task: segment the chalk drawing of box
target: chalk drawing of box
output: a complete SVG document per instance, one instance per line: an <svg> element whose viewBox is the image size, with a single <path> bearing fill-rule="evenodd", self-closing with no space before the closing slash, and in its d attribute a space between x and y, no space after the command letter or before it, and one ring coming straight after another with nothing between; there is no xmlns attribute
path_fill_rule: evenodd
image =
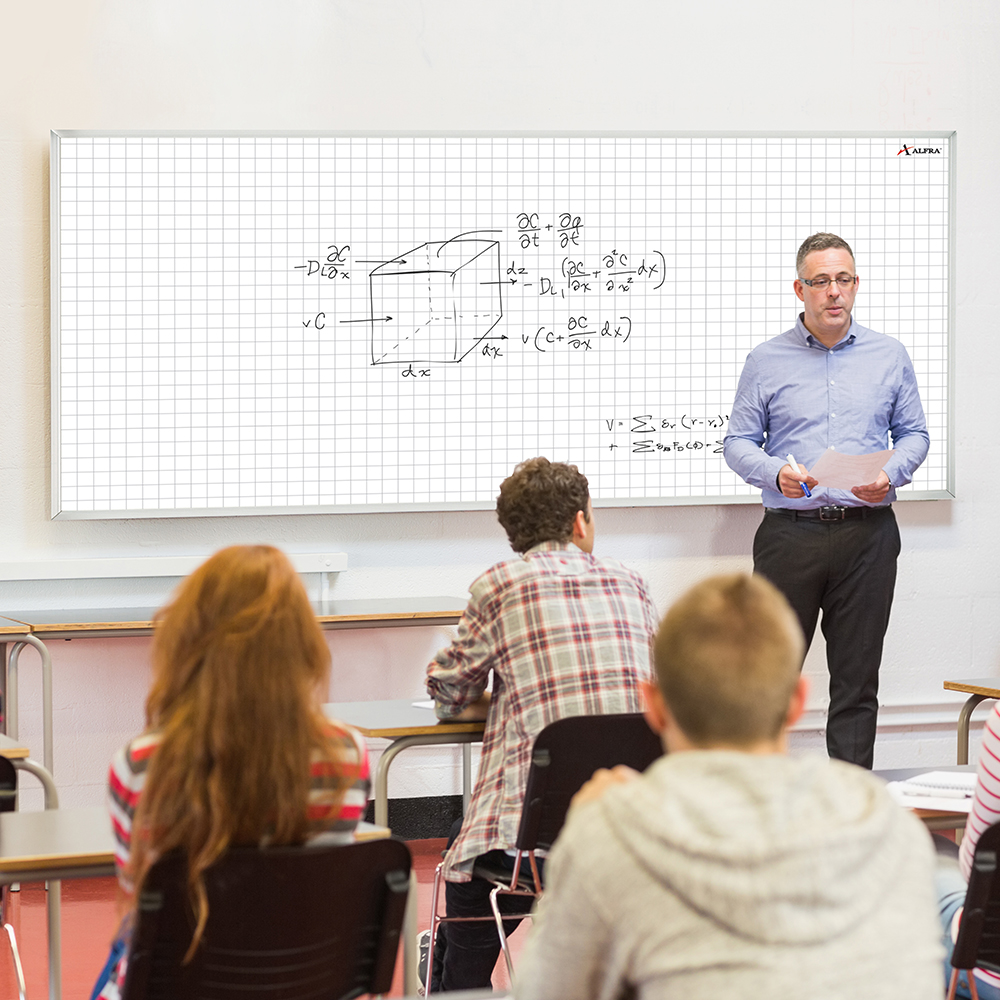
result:
<svg viewBox="0 0 1000 1000"><path fill-rule="evenodd" d="M497 240L456 238L446 241L426 243L376 267L370 272L371 342L373 364L459 362L482 342L503 316L500 276L500 248Z"/></svg>

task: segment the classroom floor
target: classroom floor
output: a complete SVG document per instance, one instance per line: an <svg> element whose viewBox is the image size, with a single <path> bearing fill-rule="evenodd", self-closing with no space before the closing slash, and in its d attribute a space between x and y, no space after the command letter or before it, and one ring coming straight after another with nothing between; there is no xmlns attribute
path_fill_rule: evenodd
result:
<svg viewBox="0 0 1000 1000"><path fill-rule="evenodd" d="M118 918L117 884L113 878L65 880L62 885L63 969L63 1000L88 1000L96 977L105 961ZM44 1000L48 991L45 904L45 891L42 884L23 884L20 893L12 894L11 921L17 934L29 1000ZM434 871L446 841L435 839L410 842L418 884L418 918L421 929L429 926ZM0 940L0 996L16 996L16 983L9 949L3 936ZM509 988L502 958L494 975L494 987L499 990ZM402 971L400 958L389 997L402 997ZM512 938L515 948L519 938L523 939L525 922Z"/></svg>

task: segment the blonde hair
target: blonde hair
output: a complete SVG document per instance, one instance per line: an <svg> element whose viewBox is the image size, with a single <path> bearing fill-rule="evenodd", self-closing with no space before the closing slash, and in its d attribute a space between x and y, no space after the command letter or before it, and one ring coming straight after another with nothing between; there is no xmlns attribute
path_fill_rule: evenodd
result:
<svg viewBox="0 0 1000 1000"><path fill-rule="evenodd" d="M744 747L778 736L783 729L804 656L804 641L799 624L785 598L764 577L732 574L712 577L694 586L669 609L654 639L654 662L659 688L677 724L692 743L699 745L725 744Z"/></svg>
<svg viewBox="0 0 1000 1000"><path fill-rule="evenodd" d="M337 754L319 704L319 688L329 675L329 651L297 573L282 552L270 546L235 546L219 551L182 583L173 600L160 614L152 648L153 680L146 704L147 727L162 737L150 760L134 823L129 872L137 888L156 859L176 847L186 852L190 893L197 923L187 958L193 955L209 915L202 873L232 845L302 842L306 836L311 761L318 757L329 761L334 792L329 809L336 816L344 788Z"/></svg>

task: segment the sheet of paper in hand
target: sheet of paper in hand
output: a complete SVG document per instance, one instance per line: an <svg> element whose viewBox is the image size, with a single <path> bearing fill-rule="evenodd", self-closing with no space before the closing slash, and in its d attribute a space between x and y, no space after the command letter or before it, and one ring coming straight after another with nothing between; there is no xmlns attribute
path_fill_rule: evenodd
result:
<svg viewBox="0 0 1000 1000"><path fill-rule="evenodd" d="M875 482L885 464L893 453L891 449L858 456L841 453L832 448L828 448L809 471L809 475L816 479L820 486L828 488L849 490L856 486L868 485Z"/></svg>

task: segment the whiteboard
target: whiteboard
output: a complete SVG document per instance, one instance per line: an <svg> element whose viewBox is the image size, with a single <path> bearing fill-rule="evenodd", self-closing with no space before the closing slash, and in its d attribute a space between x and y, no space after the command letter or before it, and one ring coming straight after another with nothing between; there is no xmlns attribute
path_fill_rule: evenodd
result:
<svg viewBox="0 0 1000 1000"><path fill-rule="evenodd" d="M499 483L519 461L539 454L580 465L598 506L755 501L759 494L727 469L720 450L739 374L750 349L794 325L800 305L792 290L796 247L814 231L836 231L854 247L861 283L854 314L860 323L900 339L913 359L931 435L930 455L901 497L951 497L950 272L954 139L951 133L836 135L397 136L97 133L64 131L52 134L52 516L116 517L493 507Z"/></svg>

